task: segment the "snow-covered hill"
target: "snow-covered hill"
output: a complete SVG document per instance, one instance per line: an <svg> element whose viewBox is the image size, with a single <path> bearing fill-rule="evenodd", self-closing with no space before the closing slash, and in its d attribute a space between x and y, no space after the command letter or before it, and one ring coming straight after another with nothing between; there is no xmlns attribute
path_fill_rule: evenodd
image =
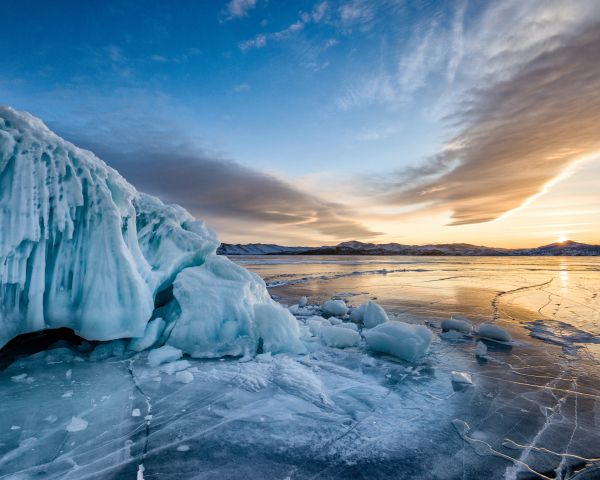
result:
<svg viewBox="0 0 600 480"><path fill-rule="evenodd" d="M7 107L0 107L0 347L18 334L66 326L88 340L109 340L144 336L143 346L167 343L198 357L251 354L261 343L282 351L298 349L297 326L293 317L270 299L263 280L215 253L219 241L212 231L178 205L165 205L157 198L137 192L126 180L92 153L78 148L50 131L40 119ZM265 322L279 322L278 342L269 342Z"/></svg>
<svg viewBox="0 0 600 480"><path fill-rule="evenodd" d="M600 256L600 245L591 245L569 241L528 249L508 249L487 247L461 243L453 244L407 245L395 243L379 244L348 241L332 246L310 247L289 247L270 244L261 244L235 245L222 243L216 252L223 255L271 255L275 254L286 255L295 255L299 254L312 255L387 255L438 256L558 256L562 255L571 256Z"/></svg>
<svg viewBox="0 0 600 480"><path fill-rule="evenodd" d="M232 244L222 243L217 250L217 254L224 255L259 255L301 253L305 252L311 248L309 247L289 247L272 244L263 244L259 243L245 244Z"/></svg>

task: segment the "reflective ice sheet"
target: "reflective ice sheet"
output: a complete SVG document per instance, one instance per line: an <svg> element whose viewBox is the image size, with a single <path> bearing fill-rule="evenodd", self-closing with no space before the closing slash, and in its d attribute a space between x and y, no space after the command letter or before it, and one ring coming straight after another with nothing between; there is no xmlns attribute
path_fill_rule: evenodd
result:
<svg viewBox="0 0 600 480"><path fill-rule="evenodd" d="M354 305L375 296L393 318L427 323L436 335L430 353L421 364L411 365L368 352L364 346L340 350L323 348L308 356L264 356L246 363L234 359L208 361L190 360L195 381L185 384L147 365L145 355L94 362L67 347L19 359L0 374L0 478L134 478L142 474L146 479L219 478L283 478L297 479L354 478L435 479L458 478L599 478L600 406L598 330L600 259L518 258L349 258L283 257L256 257L237 259L269 281L292 281L269 290L289 305L303 295L320 302L336 294ZM487 342L487 358L475 358L476 337L442 333L438 323L451 315L465 316L475 323L492 321L512 332L513 346ZM451 383L451 371L470 372L473 386Z"/></svg>

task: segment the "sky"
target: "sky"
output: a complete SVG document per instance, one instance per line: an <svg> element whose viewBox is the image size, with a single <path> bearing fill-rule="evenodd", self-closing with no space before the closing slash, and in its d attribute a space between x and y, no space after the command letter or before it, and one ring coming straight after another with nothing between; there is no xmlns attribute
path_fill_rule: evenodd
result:
<svg viewBox="0 0 600 480"><path fill-rule="evenodd" d="M455 1L361 0L294 1L252 0L162 2L153 0L100 2L22 0L3 4L0 22L0 103L37 115L59 135L97 154L139 189L181 205L215 229L223 241L234 243L262 242L289 245L319 245L351 240L413 244L462 242L502 247L530 247L567 239L600 244L600 3L593 0L459 0Z"/></svg>

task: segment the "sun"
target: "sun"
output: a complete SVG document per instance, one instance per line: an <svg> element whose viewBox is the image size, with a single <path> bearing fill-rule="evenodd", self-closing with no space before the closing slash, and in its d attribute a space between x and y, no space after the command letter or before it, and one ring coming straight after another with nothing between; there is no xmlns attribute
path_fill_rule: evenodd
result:
<svg viewBox="0 0 600 480"><path fill-rule="evenodd" d="M564 243L568 241L568 237L565 235L563 234L559 236L557 240L558 243Z"/></svg>

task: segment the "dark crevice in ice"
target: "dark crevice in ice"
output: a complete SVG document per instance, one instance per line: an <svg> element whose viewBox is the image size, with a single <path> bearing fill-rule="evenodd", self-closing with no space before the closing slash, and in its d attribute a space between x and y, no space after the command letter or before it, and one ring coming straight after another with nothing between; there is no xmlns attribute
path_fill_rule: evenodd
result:
<svg viewBox="0 0 600 480"><path fill-rule="evenodd" d="M64 328L51 329L19 335L8 342L5 346L0 349L0 371L3 371L20 358L28 356L47 350L51 348L65 347L75 350L80 346L84 339L75 334L73 330L68 328Z"/></svg>

